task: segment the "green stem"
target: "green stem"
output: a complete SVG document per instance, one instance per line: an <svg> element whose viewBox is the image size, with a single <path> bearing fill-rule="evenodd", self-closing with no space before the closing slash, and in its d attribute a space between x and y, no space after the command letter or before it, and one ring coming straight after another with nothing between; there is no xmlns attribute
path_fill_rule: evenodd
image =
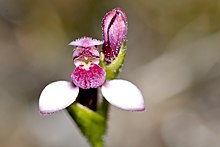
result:
<svg viewBox="0 0 220 147"><path fill-rule="evenodd" d="M107 119L103 116L107 116L108 111L104 111L107 113L104 115L100 115L99 113L95 112L88 108L78 103L73 103L72 105L67 108L67 110L70 115L75 121L77 125L81 131L83 135L87 138L90 143L92 147L104 147L104 137L106 132L107 124Z"/></svg>

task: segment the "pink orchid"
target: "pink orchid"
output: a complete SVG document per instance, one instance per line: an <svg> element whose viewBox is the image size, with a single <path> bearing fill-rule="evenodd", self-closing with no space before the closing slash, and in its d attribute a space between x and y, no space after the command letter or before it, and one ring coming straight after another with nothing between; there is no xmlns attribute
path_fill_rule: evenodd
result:
<svg viewBox="0 0 220 147"><path fill-rule="evenodd" d="M139 89L135 85L128 81L120 79L109 80L111 81L106 80L106 73L104 69L99 65L100 57L97 46L103 44L103 52L105 56L105 61L109 64L116 58L119 52L120 48L126 37L127 25L125 14L121 9L114 9L105 15L102 25L103 31L104 41L101 41L87 37L84 37L71 42L69 45L76 47L73 53L73 61L76 67L71 76L72 82L64 81L57 81L50 84L45 87L40 95L39 104L40 113L44 114L48 114L64 109L69 106L76 101L79 94L79 89L83 89L85 90L92 89L96 89L100 88L101 93L108 102L115 106L125 110L140 111L144 111L144 100L142 95Z"/></svg>

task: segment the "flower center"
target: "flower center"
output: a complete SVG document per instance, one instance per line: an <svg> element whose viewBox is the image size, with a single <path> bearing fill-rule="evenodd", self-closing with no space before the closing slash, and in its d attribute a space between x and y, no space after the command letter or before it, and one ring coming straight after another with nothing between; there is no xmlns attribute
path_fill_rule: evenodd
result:
<svg viewBox="0 0 220 147"><path fill-rule="evenodd" d="M96 47L94 46L92 47L86 47L88 48L81 47L77 47L74 52L73 55L74 64L77 66L84 64L82 65L88 66L92 63L97 64L99 64L99 53Z"/></svg>

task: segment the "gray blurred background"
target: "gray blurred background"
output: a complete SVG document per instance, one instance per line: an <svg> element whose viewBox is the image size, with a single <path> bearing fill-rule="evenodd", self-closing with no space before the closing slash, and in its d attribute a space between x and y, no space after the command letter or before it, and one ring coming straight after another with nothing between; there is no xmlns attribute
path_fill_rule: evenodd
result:
<svg viewBox="0 0 220 147"><path fill-rule="evenodd" d="M140 88L144 95L147 112L128 112L112 107L110 111L109 130L106 137L107 141L107 146L112 147L220 147L220 141L220 36L220 0L136 0L132 1L116 0L21 0L0 0L0 119L0 147L88 147L86 140L82 137L75 124L65 111L46 117L40 116L38 112L38 100L41 90L49 83L60 79L70 80L70 75L74 68L72 61L72 48L66 44L81 36L89 36L102 40L101 27L101 21L106 12L116 7L121 7L126 12L129 26L128 33L128 48L126 60L120 78L130 80Z"/></svg>

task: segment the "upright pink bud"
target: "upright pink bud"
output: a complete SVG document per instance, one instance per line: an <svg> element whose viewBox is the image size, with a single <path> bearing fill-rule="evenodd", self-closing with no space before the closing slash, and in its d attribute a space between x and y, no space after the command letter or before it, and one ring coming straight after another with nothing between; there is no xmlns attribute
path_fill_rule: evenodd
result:
<svg viewBox="0 0 220 147"><path fill-rule="evenodd" d="M125 39L127 31L127 22L125 14L120 8L116 8L107 13L104 17L102 23L102 28L104 40L103 48L103 52L105 56L105 60L107 63L111 63L117 56L120 50L120 48Z"/></svg>

